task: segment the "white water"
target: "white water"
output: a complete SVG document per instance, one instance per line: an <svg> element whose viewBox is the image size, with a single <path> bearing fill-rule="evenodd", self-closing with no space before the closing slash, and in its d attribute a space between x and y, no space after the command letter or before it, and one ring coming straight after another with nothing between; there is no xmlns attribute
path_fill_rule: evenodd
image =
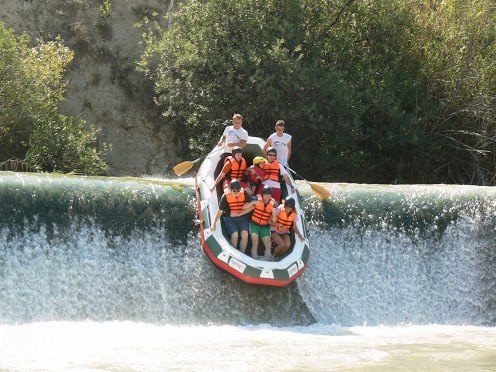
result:
<svg viewBox="0 0 496 372"><path fill-rule="evenodd" d="M136 232L128 238L108 237L96 227L73 228L65 232L56 231L50 238L44 230L17 235L12 240L6 231L0 231L0 370L27 371L82 371L243 370L430 370L496 371L496 335L494 255L487 255L494 242L494 234L479 231L480 221L467 217L450 226L438 237L407 236L388 225L359 232L353 227L335 228L323 231L311 230L311 261L307 270L290 289L254 289L216 270L200 250L197 236L191 236L186 247L166 244L163 231ZM311 322L302 314L307 306L317 324L292 326Z"/></svg>
<svg viewBox="0 0 496 372"><path fill-rule="evenodd" d="M298 289L318 323L309 326L275 327L267 324L230 326L207 324L209 314L217 313L216 324L252 321L257 318L249 313L268 311L255 302L271 301L277 292L284 294L273 306L273 311L284 311L288 293L278 290L259 297L233 279L214 269L199 248L196 239L192 238L188 247L165 246L158 234L136 235L125 241L114 240L110 243L99 229L87 228L62 239L49 241L43 231L10 241L4 237L1 241L3 266L0 299L3 322L0 326L0 370L27 371L80 371L247 370L392 370L456 370L485 371L496 370L496 327L464 326L487 321L476 283L480 272L470 240L459 228L451 231L439 243L437 253L425 256L429 242L414 246L408 237L370 234L367 238L369 249L364 251L352 231L312 234L312 264L298 282ZM413 261L408 257L416 250L419 254ZM224 284L215 289L209 283Z"/></svg>
<svg viewBox="0 0 496 372"><path fill-rule="evenodd" d="M494 318L495 314L489 315L484 301L488 293L492 295L490 300L495 301L494 282L480 280L486 276L487 271L492 272L492 264L485 261L481 252L487 248L488 241L473 239L476 226L462 222L455 226L449 226L441 238L422 239L384 231L368 231L365 237L357 235L353 228L338 229L322 234L314 234L312 241L312 256L311 267L299 281L300 293L317 321L329 324L353 325L358 324L428 324L434 322L441 324L464 324L483 325Z"/></svg>
<svg viewBox="0 0 496 372"><path fill-rule="evenodd" d="M127 322L43 322L20 325L0 325L0 369L19 371L33 370L59 371L66 370L89 371L158 371L169 370L222 371L245 370L250 371L273 370L308 370L323 371L348 369L361 370L444 370L488 371L496 369L496 328L431 325L427 326L377 327L353 327L345 328L320 324L304 327L275 328L265 325L239 327L227 326L174 326Z"/></svg>

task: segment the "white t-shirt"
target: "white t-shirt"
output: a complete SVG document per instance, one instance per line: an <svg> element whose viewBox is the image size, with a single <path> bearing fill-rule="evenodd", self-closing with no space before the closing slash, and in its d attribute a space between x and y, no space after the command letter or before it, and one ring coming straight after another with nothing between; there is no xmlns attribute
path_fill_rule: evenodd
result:
<svg viewBox="0 0 496 372"><path fill-rule="evenodd" d="M277 160L283 164L286 165L288 161L288 143L292 140L292 136L284 132L280 138L276 133L271 134L268 139L272 142L272 147L276 148L277 154Z"/></svg>
<svg viewBox="0 0 496 372"><path fill-rule="evenodd" d="M226 145L239 143L243 140L247 141L248 139L248 133L245 129L241 127L237 129L235 129L233 125L226 127L223 133L226 137L226 141L225 143Z"/></svg>

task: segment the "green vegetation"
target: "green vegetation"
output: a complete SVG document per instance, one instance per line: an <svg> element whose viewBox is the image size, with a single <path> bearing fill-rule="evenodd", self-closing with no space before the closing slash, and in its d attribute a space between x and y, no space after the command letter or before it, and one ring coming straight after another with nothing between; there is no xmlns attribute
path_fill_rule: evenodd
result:
<svg viewBox="0 0 496 372"><path fill-rule="evenodd" d="M289 133L294 134L292 165L308 179L319 180L400 183L459 183L496 185L496 3L492 0L414 0L363 1L341 0L331 2L308 0L219 0L215 1L186 1L172 15L172 26L167 30L156 27L145 35L146 50L138 66L155 84L158 103L168 124L176 125L184 143L199 154L207 151L220 135L222 122L236 112L243 114L249 134L265 137L271 133L276 119L285 119Z"/></svg>
<svg viewBox="0 0 496 372"><path fill-rule="evenodd" d="M33 168L46 171L69 172L73 171L90 175L105 174L108 168L101 158L102 152L96 151L96 130L90 126L87 130L83 120L61 115L56 108L63 99L66 88L66 82L63 77L67 68L73 57L73 53L58 40L47 42L38 41L35 47L29 47L30 39L25 35L18 37L0 22L0 161L14 158L23 161ZM102 144L103 151L107 151L107 146Z"/></svg>

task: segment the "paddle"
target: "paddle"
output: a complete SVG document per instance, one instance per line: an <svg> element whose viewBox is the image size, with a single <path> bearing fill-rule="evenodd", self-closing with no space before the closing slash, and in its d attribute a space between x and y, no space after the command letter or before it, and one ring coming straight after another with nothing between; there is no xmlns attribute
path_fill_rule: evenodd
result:
<svg viewBox="0 0 496 372"><path fill-rule="evenodd" d="M298 174L292 169L289 166L285 165L286 168L294 174L299 177L304 181L309 184L312 190L321 200L325 200L329 198L331 195L330 191L329 191L324 187L315 183L310 182Z"/></svg>
<svg viewBox="0 0 496 372"><path fill-rule="evenodd" d="M198 158L192 161L185 161L178 164L173 167L173 171L177 174L176 175L180 176L188 171L192 168L195 163L211 154L221 150L228 146L226 145L214 150L209 153Z"/></svg>

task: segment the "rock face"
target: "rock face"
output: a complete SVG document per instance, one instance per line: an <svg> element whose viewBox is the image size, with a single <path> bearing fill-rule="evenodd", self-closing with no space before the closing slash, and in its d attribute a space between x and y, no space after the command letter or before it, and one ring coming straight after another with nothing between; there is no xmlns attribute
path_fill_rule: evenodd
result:
<svg viewBox="0 0 496 372"><path fill-rule="evenodd" d="M20 34L24 32L32 37L48 41L60 35L66 45L75 52L75 58L70 67L67 77L69 83L65 102L60 109L64 114L81 117L101 130L98 140L111 144L112 148L106 157L110 174L115 176L152 174L159 175L170 173L170 169L177 161L177 144L174 128L168 127L161 117L159 109L153 104L153 85L134 66L144 48L140 43L143 30L134 26L145 17L155 13L161 14L167 11L168 2L161 0L3 0L0 9L0 20Z"/></svg>

